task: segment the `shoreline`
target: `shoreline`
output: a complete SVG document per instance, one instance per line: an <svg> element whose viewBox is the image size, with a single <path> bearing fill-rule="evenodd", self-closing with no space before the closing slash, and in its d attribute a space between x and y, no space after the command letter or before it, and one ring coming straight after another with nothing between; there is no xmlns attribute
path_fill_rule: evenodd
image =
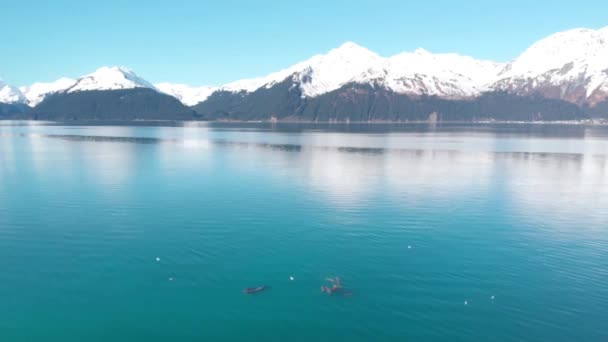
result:
<svg viewBox="0 0 608 342"><path fill-rule="evenodd" d="M243 124L268 124L273 125L280 124L312 124L335 125L377 125L381 124L392 125L424 125L435 126L461 124L471 125L508 124L547 125L566 125L589 126L608 126L608 120L584 120L562 121L495 121L491 120L483 121L441 121L437 122L423 121L382 121L378 120L368 121L316 121L280 120L276 121L270 120L188 120L156 119L115 120L95 119L71 120L42 120L26 119L0 118L0 122L26 122L49 123L79 123L83 124L90 123L144 123L148 122L153 123L179 122L204 123Z"/></svg>
<svg viewBox="0 0 608 342"><path fill-rule="evenodd" d="M117 123L125 124L130 123L138 124L153 123L185 123L208 124L258 124L279 125L338 125L342 126L355 125L426 125L431 126L454 125L530 125L540 126L544 125L579 126L590 126L599 127L608 126L608 120L559 121L443 121L439 122L419 121L317 121L300 121L288 120L284 121L260 120L173 120L169 119L165 120L142 120L138 119L134 120L99 120L95 119L89 120L39 120L0 118L0 122L10 122L37 123L42 124L46 123L65 124L71 125L78 124L85 126L91 124L95 125Z"/></svg>
<svg viewBox="0 0 608 342"><path fill-rule="evenodd" d="M422 124L439 126L443 124L532 124L545 125L549 124L560 125L584 125L603 126L608 125L608 120L592 121L594 120L576 121L443 121L439 122L419 121L335 121L287 121L249 120L245 121L235 120L212 120L203 122L220 123L257 123L280 124L335 124L339 125L360 124L368 124L372 125L377 124L384 124L401 125L414 124L418 125Z"/></svg>

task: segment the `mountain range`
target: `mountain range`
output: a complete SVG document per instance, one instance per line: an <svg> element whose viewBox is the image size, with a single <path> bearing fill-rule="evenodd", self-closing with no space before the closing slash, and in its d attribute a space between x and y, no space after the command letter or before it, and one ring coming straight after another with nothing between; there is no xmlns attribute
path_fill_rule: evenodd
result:
<svg viewBox="0 0 608 342"><path fill-rule="evenodd" d="M608 26L599 30L575 29L557 33L536 42L508 64L481 60L453 53L435 54L422 49L383 57L350 41L332 50L263 77L241 80L220 86L191 87L187 85L166 83L152 84L125 67L103 67L78 79L62 78L54 82L15 87L0 81L0 116L46 119L159 119L353 121L438 121L519 120L525 121L550 120L578 120L596 117L608 118Z"/></svg>

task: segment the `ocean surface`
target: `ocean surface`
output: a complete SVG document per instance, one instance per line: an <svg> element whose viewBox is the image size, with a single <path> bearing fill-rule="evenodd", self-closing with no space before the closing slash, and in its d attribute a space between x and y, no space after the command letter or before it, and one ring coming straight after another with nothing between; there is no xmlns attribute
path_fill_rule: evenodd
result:
<svg viewBox="0 0 608 342"><path fill-rule="evenodd" d="M93 125L0 121L0 341L571 341L608 341L608 127L533 125L343 125L155 123ZM328 295L319 291L326 278L339 276L351 295ZM255 295L243 294L243 288L267 285L271 288Z"/></svg>

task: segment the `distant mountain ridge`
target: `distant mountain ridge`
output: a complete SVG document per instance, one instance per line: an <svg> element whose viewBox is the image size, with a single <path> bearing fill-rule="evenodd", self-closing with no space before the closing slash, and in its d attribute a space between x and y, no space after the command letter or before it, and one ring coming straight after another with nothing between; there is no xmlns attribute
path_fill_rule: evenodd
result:
<svg viewBox="0 0 608 342"><path fill-rule="evenodd" d="M262 78L238 81L219 88L218 90L237 92L252 92L263 87L269 88L291 76L295 84L302 89L302 95L306 97L314 97L328 93L350 83L364 84L380 86L398 93L414 95L434 95L452 98L475 96L485 90L490 79L500 71L503 64L485 61L479 61L467 56L462 56L455 54L433 54L421 48L412 53L403 53L387 58L381 57L375 53L352 42L348 42L324 55L319 55L281 71Z"/></svg>
<svg viewBox="0 0 608 342"><path fill-rule="evenodd" d="M290 79L269 88L261 88L248 95L244 96L227 91L216 92L205 101L193 107L206 120L248 120L252 121L265 120L318 122L417 122L500 121L556 121L589 119L588 115L577 105L557 99L549 99L536 96L524 97L501 92L488 92L476 97L465 99L448 99L435 96L412 96L373 86L351 83L328 93L315 97L302 96L301 90L293 85Z"/></svg>
<svg viewBox="0 0 608 342"><path fill-rule="evenodd" d="M11 112L17 108L41 115L46 111L66 110L74 119L92 113L76 113L67 103L93 112L100 117L112 116L110 112L97 112L102 107L104 111L117 110L134 110L133 117L158 117L160 112L174 111L176 115L165 114L169 117L183 117L184 108L191 107L201 116L208 119L252 120L297 119L360 120L384 120L386 116L405 121L422 116L428 119L434 112L442 121L449 118L462 120L489 119L511 120L517 117L527 120L579 120L586 117L608 117L608 27L597 30L575 29L557 33L538 41L509 63L485 61L452 53L434 54L423 49L383 57L350 41L332 50L263 77L235 81L222 86L191 87L183 84L161 83L153 84L125 67L104 67L75 80L65 78L49 83L37 83L27 87L15 88L0 82L0 103L13 105ZM517 104L511 118L507 115L498 115L507 98ZM163 107L162 111L151 107L151 103L168 104L166 94L180 101L179 106ZM103 101L119 101L129 93L129 101L146 99L152 102L106 105ZM455 114L458 107L471 111L470 115ZM578 111L565 104L558 104L560 100L574 104ZM548 107L561 112L552 115L547 112ZM136 93L145 93L145 97L130 97ZM119 97L104 94L113 92L123 94ZM472 103L487 104L475 107ZM31 112L23 104L33 107ZM84 99L92 103L84 105ZM147 90L142 92L126 90Z"/></svg>

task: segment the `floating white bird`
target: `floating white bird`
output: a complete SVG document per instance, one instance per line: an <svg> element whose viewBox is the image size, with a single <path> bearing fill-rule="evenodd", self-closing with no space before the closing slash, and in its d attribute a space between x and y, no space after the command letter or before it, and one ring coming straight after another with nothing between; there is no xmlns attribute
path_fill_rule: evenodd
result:
<svg viewBox="0 0 608 342"><path fill-rule="evenodd" d="M495 298L495 296L493 295L490 297L493 301Z"/></svg>
<svg viewBox="0 0 608 342"><path fill-rule="evenodd" d="M409 244L407 248L410 249L413 247L410 245Z"/></svg>
<svg viewBox="0 0 608 342"><path fill-rule="evenodd" d="M292 276L289 277L290 281L294 281L294 277Z"/></svg>
<svg viewBox="0 0 608 342"><path fill-rule="evenodd" d="M468 301L465 300L464 303L464 305L468 305Z"/></svg>
<svg viewBox="0 0 608 342"><path fill-rule="evenodd" d="M173 281L173 278L171 277L170 276L169 281Z"/></svg>
<svg viewBox="0 0 608 342"><path fill-rule="evenodd" d="M156 257L156 261L159 262L160 260L160 258L158 257Z"/></svg>

